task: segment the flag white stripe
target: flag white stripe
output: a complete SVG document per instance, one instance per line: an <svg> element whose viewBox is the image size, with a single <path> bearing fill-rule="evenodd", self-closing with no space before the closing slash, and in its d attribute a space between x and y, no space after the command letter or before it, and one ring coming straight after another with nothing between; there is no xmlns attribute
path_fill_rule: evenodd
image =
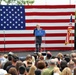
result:
<svg viewBox="0 0 76 75"><path fill-rule="evenodd" d="M26 37L7 37L5 38L1 38L0 37L0 41L4 41L4 40L5 39L5 41L11 41L11 40L14 41L20 41L18 40L22 41L24 40L27 41L35 41L35 37L31 37L31 40L30 37L24 38ZM65 35L63 38L62 36L56 37L48 37L44 36L46 37L42 37L42 40L65 40L66 39ZM70 37L70 40L74 40L74 37Z"/></svg>
<svg viewBox="0 0 76 75"><path fill-rule="evenodd" d="M4 46L7 48L12 48L12 47L16 48L19 47L17 48L27 47L25 48L29 47L30 48L35 47L35 44L7 44ZM42 47L61 47L65 47L65 44L47 44L44 46L44 44L42 44ZM71 45L74 47L74 45L72 44L70 44L69 43L68 47L71 47ZM0 48L4 47L3 45L0 45Z"/></svg>
<svg viewBox="0 0 76 75"><path fill-rule="evenodd" d="M16 30L12 31L14 30L7 31L9 30L5 31L5 34L22 34L20 33L30 34L30 33L33 34L33 30L19 30L21 31ZM48 33L67 33L67 30L45 30L47 34ZM74 33L74 30L72 30L72 33ZM0 34L2 34L1 32ZM27 33L27 32L28 32L29 33Z"/></svg>
<svg viewBox="0 0 76 75"><path fill-rule="evenodd" d="M56 27L61 26L68 26L69 23L39 23L39 25L42 26L46 27L47 25L48 27L51 26L49 27L54 26L58 26ZM28 27L32 27L37 25L38 23L26 23L27 28ZM72 26L76 25L74 24L76 23L72 23Z"/></svg>
<svg viewBox="0 0 76 75"><path fill-rule="evenodd" d="M69 19L71 17L67 16L25 16L25 17L27 20L32 19L40 19L51 20L51 19L53 20L56 19L54 20L59 19ZM75 18L73 15L73 20Z"/></svg>
<svg viewBox="0 0 76 75"><path fill-rule="evenodd" d="M4 44L1 45L0 43L0 48L4 48Z"/></svg>
<svg viewBox="0 0 76 75"><path fill-rule="evenodd" d="M76 10L73 8L67 8L55 9L50 9L52 8L46 9L38 9L32 8L34 9L25 9L25 12L73 12ZM45 10L46 10L47 11L45 11Z"/></svg>

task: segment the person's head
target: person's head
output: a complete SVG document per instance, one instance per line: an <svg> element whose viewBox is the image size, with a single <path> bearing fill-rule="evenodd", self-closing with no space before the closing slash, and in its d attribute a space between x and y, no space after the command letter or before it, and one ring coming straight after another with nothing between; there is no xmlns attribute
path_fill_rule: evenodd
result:
<svg viewBox="0 0 76 75"><path fill-rule="evenodd" d="M15 67L11 67L8 72L9 74L14 75L18 75L17 71Z"/></svg>
<svg viewBox="0 0 76 75"><path fill-rule="evenodd" d="M58 67L54 67L54 68L53 72L59 74L60 75L60 73L61 73L59 68Z"/></svg>
<svg viewBox="0 0 76 75"><path fill-rule="evenodd" d="M35 71L35 75L41 75L41 70L40 69L36 69Z"/></svg>
<svg viewBox="0 0 76 75"><path fill-rule="evenodd" d="M18 56L15 54L8 54L8 60L12 62L12 64L13 64L17 63L15 62L19 60Z"/></svg>
<svg viewBox="0 0 76 75"><path fill-rule="evenodd" d="M15 62L19 60L18 56L14 54L13 56L12 54L12 62L17 63Z"/></svg>
<svg viewBox="0 0 76 75"><path fill-rule="evenodd" d="M32 60L32 57L29 53L26 57L26 61L27 61L30 60L28 61Z"/></svg>
<svg viewBox="0 0 76 75"><path fill-rule="evenodd" d="M50 51L49 50L46 54L46 58L49 59L50 59L52 55Z"/></svg>
<svg viewBox="0 0 76 75"><path fill-rule="evenodd" d="M55 67L56 66L56 62L55 59L50 59L49 64L48 66Z"/></svg>
<svg viewBox="0 0 76 75"><path fill-rule="evenodd" d="M68 63L70 61L70 57L69 56L65 56L64 60L65 59Z"/></svg>
<svg viewBox="0 0 76 75"><path fill-rule="evenodd" d="M76 66L76 58L73 58L72 60L75 64Z"/></svg>
<svg viewBox="0 0 76 75"><path fill-rule="evenodd" d="M65 67L67 68L64 68L61 74L62 75L72 75L72 73L70 69L71 68Z"/></svg>
<svg viewBox="0 0 76 75"><path fill-rule="evenodd" d="M72 53L70 54L71 58L72 59L76 57L76 53Z"/></svg>
<svg viewBox="0 0 76 75"><path fill-rule="evenodd" d="M16 68L18 72L20 66L23 65L23 62L19 60L19 61L16 62Z"/></svg>
<svg viewBox="0 0 76 75"><path fill-rule="evenodd" d="M62 60L60 64L61 72L66 66L67 68L67 62L64 60Z"/></svg>
<svg viewBox="0 0 76 75"><path fill-rule="evenodd" d="M8 55L8 60L11 61L12 61L12 56L15 54L13 52L9 52Z"/></svg>
<svg viewBox="0 0 76 75"><path fill-rule="evenodd" d="M58 53L57 56L57 58L61 59L62 61L63 59L63 54L62 53Z"/></svg>
<svg viewBox="0 0 76 75"><path fill-rule="evenodd" d="M35 74L36 66L31 66L29 71L29 75L34 75Z"/></svg>
<svg viewBox="0 0 76 75"><path fill-rule="evenodd" d="M40 29L40 25L38 23L36 26L37 29Z"/></svg>
<svg viewBox="0 0 76 75"><path fill-rule="evenodd" d="M8 61L4 64L3 69L6 70L7 70L7 67L12 65L12 62L10 61Z"/></svg>
<svg viewBox="0 0 76 75"><path fill-rule="evenodd" d="M46 66L45 61L41 60L37 62L37 68L40 69L44 69Z"/></svg>
<svg viewBox="0 0 76 75"><path fill-rule="evenodd" d="M20 66L18 72L19 70L19 74L25 75L26 73L26 69L24 65L22 65Z"/></svg>
<svg viewBox="0 0 76 75"><path fill-rule="evenodd" d="M44 60L44 56L40 56L39 58L40 60Z"/></svg>
<svg viewBox="0 0 76 75"><path fill-rule="evenodd" d="M71 61L68 63L68 67L72 70L74 69L74 65L75 65L73 61Z"/></svg>
<svg viewBox="0 0 76 75"><path fill-rule="evenodd" d="M5 53L4 56L7 60L8 56L7 53L6 55Z"/></svg>

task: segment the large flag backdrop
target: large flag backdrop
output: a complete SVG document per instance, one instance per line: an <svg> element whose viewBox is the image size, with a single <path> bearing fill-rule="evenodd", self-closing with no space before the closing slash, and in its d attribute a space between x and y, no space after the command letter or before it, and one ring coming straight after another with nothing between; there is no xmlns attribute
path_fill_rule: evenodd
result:
<svg viewBox="0 0 76 75"><path fill-rule="evenodd" d="M6 6L0 5L0 51L35 51L35 38L33 34L33 31L36 25L36 24L40 24L40 26L44 29L46 33L45 37L41 38L43 39L42 46L42 50L70 50L74 49L74 28L75 24L74 22L75 16L75 5L40 5L24 6L18 6L14 5L12 6L8 5L10 6L4 5ZM67 29L70 21L70 17L71 13L73 18L72 21L73 21L72 24L73 26L72 35L70 39L70 41L71 42L72 39L73 43L69 43L66 47L65 42L67 31Z"/></svg>

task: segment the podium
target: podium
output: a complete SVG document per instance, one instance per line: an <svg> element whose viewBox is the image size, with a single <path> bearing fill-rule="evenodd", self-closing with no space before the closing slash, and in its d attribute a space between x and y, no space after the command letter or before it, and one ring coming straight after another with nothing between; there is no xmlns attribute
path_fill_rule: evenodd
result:
<svg viewBox="0 0 76 75"><path fill-rule="evenodd" d="M43 40L44 45L45 45L45 35L45 30L39 29L41 30L35 30L35 36L38 37L44 37L44 42ZM44 47L43 49L44 49L44 50L42 50L40 51L45 51L45 50L45 46ZM36 43L36 42L35 41L35 43Z"/></svg>
<svg viewBox="0 0 76 75"><path fill-rule="evenodd" d="M39 29L41 30L35 30L35 36L45 36L45 30Z"/></svg>

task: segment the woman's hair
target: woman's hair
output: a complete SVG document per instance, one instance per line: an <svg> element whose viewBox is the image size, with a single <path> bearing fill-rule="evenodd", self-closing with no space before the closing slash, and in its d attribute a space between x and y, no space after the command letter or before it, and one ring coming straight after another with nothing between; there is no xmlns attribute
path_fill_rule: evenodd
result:
<svg viewBox="0 0 76 75"><path fill-rule="evenodd" d="M19 60L19 61L16 62L16 68L18 72L20 66L23 65L23 62Z"/></svg>
<svg viewBox="0 0 76 75"><path fill-rule="evenodd" d="M35 75L36 66L31 66L29 71L28 75Z"/></svg>
<svg viewBox="0 0 76 75"><path fill-rule="evenodd" d="M46 66L45 61L40 60L40 61L37 62L37 68L40 69L44 69Z"/></svg>
<svg viewBox="0 0 76 75"><path fill-rule="evenodd" d="M53 72L56 73L58 73L60 75L61 73L60 69L58 67L54 67L54 68Z"/></svg>
<svg viewBox="0 0 76 75"><path fill-rule="evenodd" d="M71 69L67 67L65 68L64 68L61 74L62 75L72 75Z"/></svg>
<svg viewBox="0 0 76 75"><path fill-rule="evenodd" d="M62 53L58 53L57 56L59 59L63 59L63 54Z"/></svg>

